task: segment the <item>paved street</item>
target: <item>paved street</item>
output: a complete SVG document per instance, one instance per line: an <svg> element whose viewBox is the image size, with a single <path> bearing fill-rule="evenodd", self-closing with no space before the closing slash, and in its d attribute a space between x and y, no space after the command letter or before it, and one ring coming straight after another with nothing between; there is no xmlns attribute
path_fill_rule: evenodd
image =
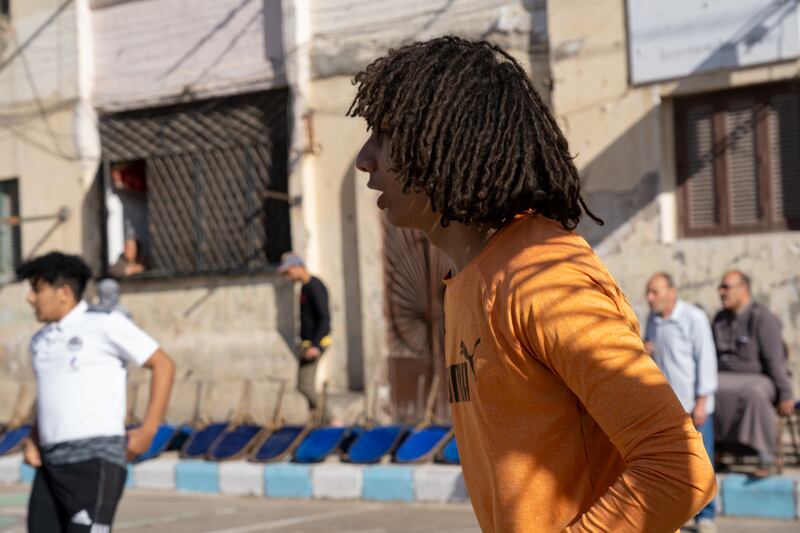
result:
<svg viewBox="0 0 800 533"><path fill-rule="evenodd" d="M249 533L273 531L279 533L480 533L470 507L463 505L422 505L418 504L283 500L215 495L186 495L133 490L126 493L117 517L115 530L133 533ZM0 531L7 533L24 533L25 508L28 487L23 486L0 487ZM800 523L792 522L721 519L719 529L721 533L797 533L800 529Z"/></svg>

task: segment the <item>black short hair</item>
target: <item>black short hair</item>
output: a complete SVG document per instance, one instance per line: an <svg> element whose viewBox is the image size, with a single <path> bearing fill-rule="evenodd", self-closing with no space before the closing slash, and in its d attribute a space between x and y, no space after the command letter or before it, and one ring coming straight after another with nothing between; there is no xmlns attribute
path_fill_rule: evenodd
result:
<svg viewBox="0 0 800 533"><path fill-rule="evenodd" d="M601 220L589 211L580 193L580 179L566 140L553 116L518 62L500 47L485 41L472 41L450 35L401 47L374 61L353 79L359 89L347 115L363 117L375 133L390 139L392 168L399 174L405 190L425 191L444 226L449 222L502 225L518 214L531 210L559 222L565 229L574 229L584 212L601 225Z"/></svg>
<svg viewBox="0 0 800 533"><path fill-rule="evenodd" d="M29 280L34 283L42 280L55 287L69 286L77 302L81 300L88 281L92 276L91 270L81 257L57 252L52 252L24 262L15 269L18 280Z"/></svg>

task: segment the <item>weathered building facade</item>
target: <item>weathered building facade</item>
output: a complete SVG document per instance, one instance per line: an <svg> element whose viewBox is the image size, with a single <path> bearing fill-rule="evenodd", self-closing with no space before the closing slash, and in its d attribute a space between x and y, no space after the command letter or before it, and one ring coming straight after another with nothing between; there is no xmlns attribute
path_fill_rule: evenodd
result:
<svg viewBox="0 0 800 533"><path fill-rule="evenodd" d="M330 290L334 345L324 359L319 379L329 383L337 414L354 419L366 394L394 404L395 415L419 416L425 390L438 372L440 290L435 253L417 236L388 231L353 161L367 134L362 121L344 116L355 93L351 78L373 58L402 43L448 33L498 42L523 63L564 129L582 175L589 206L608 223L601 227L585 222L580 229L605 261L641 317L645 317L644 282L657 269L672 272L682 296L712 312L717 308L716 286L724 270L735 267L753 273L755 295L782 317L789 346L797 353L800 321L799 239L796 222L800 174L792 126L796 111L794 82L800 66L791 41L769 49L777 32L797 18L797 3L738 0L728 12L718 1L684 6L696 24L662 14L652 3L630 0L410 1L282 0L11 0L10 16L0 31L0 217L22 221L0 226L0 405L11 405L18 381L31 379L26 343L37 327L24 300L26 286L12 282L11 268L18 259L56 249L82 254L99 276L120 255L126 237L136 237L147 258L147 272L122 280L123 299L139 324L154 335L177 360L179 381L170 417L187 420L195 410L195 382L215 382L206 411L218 419L235 408L244 379L254 380L253 413L265 422L280 382L296 380L295 338L296 291L273 271L281 252L294 248ZM304 400L291 391L284 400L286 417L304 418ZM702 29L726 13L720 36ZM414 257L405 267L396 257Z"/></svg>

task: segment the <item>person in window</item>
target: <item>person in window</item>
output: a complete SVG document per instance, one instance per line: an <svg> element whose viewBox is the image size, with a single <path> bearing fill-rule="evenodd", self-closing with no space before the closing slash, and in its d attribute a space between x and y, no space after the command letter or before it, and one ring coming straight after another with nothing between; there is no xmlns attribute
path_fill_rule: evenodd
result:
<svg viewBox="0 0 800 533"><path fill-rule="evenodd" d="M141 251L141 245L134 235L128 235L125 240L123 252L115 263L109 269L109 275L118 279L142 273L146 270Z"/></svg>
<svg viewBox="0 0 800 533"><path fill-rule="evenodd" d="M318 396L315 385L317 369L322 356L332 343L327 289L322 281L308 272L300 256L292 252L284 253L278 270L288 281L301 283L300 300L300 332L299 357L298 390L305 396L312 411L318 409ZM321 413L323 419L327 419L326 413Z"/></svg>
<svg viewBox="0 0 800 533"><path fill-rule="evenodd" d="M166 411L174 376L174 363L155 340L120 313L91 309L82 298L91 271L79 256L53 252L24 263L16 269L17 279L30 281L30 290L25 300L33 307L37 321L45 324L33 337L30 344L33 368L37 383L37 415L32 435L24 444L24 461L37 469L29 501L28 531L32 533L110 531L117 505L124 488L127 462L148 450ZM150 398L142 425L125 431L127 367L131 364L144 367L152 372Z"/></svg>
<svg viewBox="0 0 800 533"><path fill-rule="evenodd" d="M674 532L711 500L715 492L715 477L701 438L658 367L645 351L636 316L619 287L585 240L573 231L587 208L580 194L580 178L562 131L516 58L492 43L446 36L393 49L356 75L357 94L348 114L364 118L370 135L356 157L356 167L370 176L365 186L378 192L376 202L391 225L419 230L449 258L454 268L445 283L445 362L450 404L466 488L483 532L561 531Z"/></svg>
<svg viewBox="0 0 800 533"><path fill-rule="evenodd" d="M780 320L763 305L752 300L750 277L738 270L731 270L724 275L719 286L719 293L723 309L718 312L713 321L713 330L716 346L719 371L719 387L716 397L715 435L722 448L753 450L759 455L759 465L755 477L766 477L772 472L779 442L777 423L779 415L789 415L794 412L794 395L787 367L787 353L782 338L782 326Z"/></svg>

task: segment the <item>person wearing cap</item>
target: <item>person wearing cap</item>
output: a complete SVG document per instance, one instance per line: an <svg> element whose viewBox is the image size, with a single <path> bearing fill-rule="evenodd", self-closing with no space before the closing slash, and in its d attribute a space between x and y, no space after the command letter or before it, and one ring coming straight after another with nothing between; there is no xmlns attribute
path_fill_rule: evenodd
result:
<svg viewBox="0 0 800 533"><path fill-rule="evenodd" d="M318 364L324 352L332 343L327 289L322 281L308 272L303 261L300 256L293 252L286 252L282 257L277 271L291 282L298 282L302 284L300 295L300 331L298 389L307 399L311 410L316 410L318 403L318 397L315 385L316 375Z"/></svg>

